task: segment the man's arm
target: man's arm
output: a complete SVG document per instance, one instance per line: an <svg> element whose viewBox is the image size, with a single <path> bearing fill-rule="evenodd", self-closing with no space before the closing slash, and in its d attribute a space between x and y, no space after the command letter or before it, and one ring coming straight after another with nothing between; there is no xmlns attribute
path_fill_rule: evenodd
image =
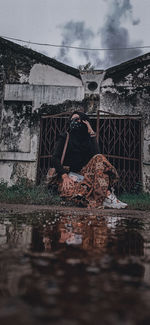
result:
<svg viewBox="0 0 150 325"><path fill-rule="evenodd" d="M55 166L56 171L58 174L58 176L60 176L65 173L66 173L66 172L61 164L61 160L62 154L64 148L66 137L65 135L61 135L59 139L56 143L54 151L52 158L52 164L54 168Z"/></svg>

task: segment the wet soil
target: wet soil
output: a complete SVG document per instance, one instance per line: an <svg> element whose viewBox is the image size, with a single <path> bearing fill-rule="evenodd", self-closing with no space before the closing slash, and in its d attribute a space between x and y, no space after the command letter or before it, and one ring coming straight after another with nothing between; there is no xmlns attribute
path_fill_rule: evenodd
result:
<svg viewBox="0 0 150 325"><path fill-rule="evenodd" d="M52 206L44 205L34 205L16 204L0 203L0 213L26 213L26 214L30 213L43 211L56 212L62 212L63 214L74 213L74 212L78 214L79 215L85 214L90 215L90 214L101 215L124 215L142 217L150 217L150 211L145 210L145 211L138 210L120 209L96 209L92 208L88 209L89 208L70 207L59 205L50 205Z"/></svg>
<svg viewBox="0 0 150 325"><path fill-rule="evenodd" d="M66 325L97 325L102 324L141 325L150 323L150 212L146 211L110 210L85 209L67 207L16 205L0 204L0 325L15 323L21 325L30 324L43 325L47 324Z"/></svg>

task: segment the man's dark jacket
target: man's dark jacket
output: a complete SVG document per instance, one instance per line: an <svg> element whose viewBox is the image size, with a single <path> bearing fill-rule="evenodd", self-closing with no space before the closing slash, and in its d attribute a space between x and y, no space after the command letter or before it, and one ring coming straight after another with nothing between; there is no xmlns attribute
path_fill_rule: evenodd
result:
<svg viewBox="0 0 150 325"><path fill-rule="evenodd" d="M66 139L67 133L64 134L62 134L56 144L52 158L52 163L56 170L58 174L58 176L60 176L65 173L66 173L66 170L62 167L64 166L68 166L70 167L70 171L75 172L77 173L81 171L82 167L85 166L94 155L99 154L99 148L96 139L96 137L91 137L88 133L86 141L86 145L83 146L82 143L77 146L73 145L70 136L64 160L63 166L61 166L61 159Z"/></svg>

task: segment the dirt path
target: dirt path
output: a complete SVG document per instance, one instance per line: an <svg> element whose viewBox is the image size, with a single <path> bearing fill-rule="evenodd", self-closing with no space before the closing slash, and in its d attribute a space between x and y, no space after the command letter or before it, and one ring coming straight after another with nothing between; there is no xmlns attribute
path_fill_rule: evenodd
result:
<svg viewBox="0 0 150 325"><path fill-rule="evenodd" d="M96 216L105 215L115 216L117 215L121 216L127 215L133 217L141 218L146 217L150 217L150 211L131 210L125 209L126 210L108 209L92 209L73 207L56 206L52 205L51 206L45 205L32 205L16 204L0 203L0 214L27 214L34 213L42 211L53 212L59 212L65 214L86 215L98 215Z"/></svg>

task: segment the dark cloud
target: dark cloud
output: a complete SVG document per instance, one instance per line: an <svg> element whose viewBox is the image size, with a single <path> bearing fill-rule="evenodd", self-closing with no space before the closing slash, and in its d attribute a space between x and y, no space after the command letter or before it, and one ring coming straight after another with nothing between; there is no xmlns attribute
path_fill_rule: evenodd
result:
<svg viewBox="0 0 150 325"><path fill-rule="evenodd" d="M141 21L138 19L133 19L133 8L130 0L107 0L109 8L109 12L104 21L103 26L96 35L91 29L86 27L83 21L78 22L70 21L65 24L62 28L62 45L74 46L74 44L79 47L84 47L91 48L92 41L98 34L101 41L101 48L121 48L141 46L142 42L140 41L137 43L131 43L130 39L129 30L125 27L121 26L126 19L133 25L138 25ZM84 51L80 52L80 55L85 58L86 63L89 62L96 68L106 68L120 63L130 59L139 55L142 53L141 49L129 49L131 50L106 51L103 60L101 58L101 52L91 51ZM70 53L69 49L61 48L57 56L57 59L67 64L72 64ZM96 45L100 48L100 43Z"/></svg>
<svg viewBox="0 0 150 325"><path fill-rule="evenodd" d="M142 43L140 40L137 45L137 43L131 43L128 29L122 26L122 20L126 18L130 20L133 25L139 24L140 20L133 20L133 9L130 0L111 0L110 12L107 16L103 28L99 31L100 34L102 47L109 48L117 48L124 47L122 48L131 47L135 47L141 45ZM128 60L141 54L141 49L131 49L133 50L109 51L105 52L105 67L106 67L118 64L124 61Z"/></svg>
<svg viewBox="0 0 150 325"><path fill-rule="evenodd" d="M86 27L84 22L82 21L79 22L69 21L62 27L61 25L62 31L62 35L63 39L61 45L76 46L84 48L89 48L91 47L91 43L96 35L94 33L91 29ZM94 52L86 51L80 51L79 55L85 58L86 62L92 61L93 63L97 65L101 63L98 53ZM61 48L57 56L57 59L63 62L68 64L72 64L72 62L68 48Z"/></svg>
<svg viewBox="0 0 150 325"><path fill-rule="evenodd" d="M140 23L140 19L133 19L132 25L133 24L134 25L138 25Z"/></svg>

